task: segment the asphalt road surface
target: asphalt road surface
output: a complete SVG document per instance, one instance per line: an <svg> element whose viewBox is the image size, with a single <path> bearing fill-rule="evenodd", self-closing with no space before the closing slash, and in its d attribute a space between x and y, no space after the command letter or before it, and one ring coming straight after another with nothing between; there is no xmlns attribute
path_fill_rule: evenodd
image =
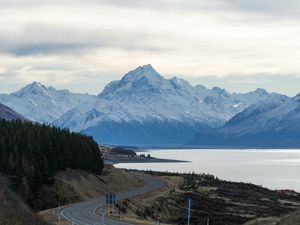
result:
<svg viewBox="0 0 300 225"><path fill-rule="evenodd" d="M77 225L102 225L101 215L96 214L96 210L101 207L105 208L106 197L99 197L101 198L96 198L79 203L74 204L71 206L65 209L60 214L71 223L72 222ZM151 192L158 189L164 185L164 182L161 180L150 176L144 175L135 175L139 180L144 180L146 184L142 187L132 191L116 195L116 201L117 201L129 198L149 192ZM131 224L124 222L105 218L104 225L131 225Z"/></svg>

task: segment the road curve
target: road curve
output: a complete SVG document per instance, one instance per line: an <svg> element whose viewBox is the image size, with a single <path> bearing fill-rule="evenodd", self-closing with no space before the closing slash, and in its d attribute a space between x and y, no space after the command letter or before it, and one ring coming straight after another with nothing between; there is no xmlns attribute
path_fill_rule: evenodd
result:
<svg viewBox="0 0 300 225"><path fill-rule="evenodd" d="M63 210L61 213L62 216L69 221L77 225L102 225L101 221L101 217L94 212L100 207L104 207L106 201L106 197L100 197L96 198L82 202L74 204L71 206ZM164 185L164 182L160 179L145 175L139 175L135 174L134 176L139 179L145 181L146 184L142 187L129 192L123 193L116 195L116 201L118 201L129 198L149 192L151 192L158 189ZM105 218L105 225L133 225L128 223Z"/></svg>

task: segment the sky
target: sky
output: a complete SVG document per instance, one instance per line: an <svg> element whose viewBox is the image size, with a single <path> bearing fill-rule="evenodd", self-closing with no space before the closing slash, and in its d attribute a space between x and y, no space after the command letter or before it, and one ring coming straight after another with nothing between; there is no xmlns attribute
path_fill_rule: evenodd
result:
<svg viewBox="0 0 300 225"><path fill-rule="evenodd" d="M68 89L75 92L98 94L109 81L119 79L127 72L140 65L151 64L159 72L167 78L175 76L185 79L194 85L202 84L208 87L219 86L231 92L245 92L259 88L282 93L292 96L300 92L300 11L300 1L295 0L146 0L11 0L0 0L0 93L10 93L33 81L38 81L48 86L53 86L59 89Z"/></svg>

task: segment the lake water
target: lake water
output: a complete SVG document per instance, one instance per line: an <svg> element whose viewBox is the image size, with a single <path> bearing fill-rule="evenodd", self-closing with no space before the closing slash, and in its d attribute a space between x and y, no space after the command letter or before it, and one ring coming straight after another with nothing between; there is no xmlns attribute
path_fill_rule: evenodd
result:
<svg viewBox="0 0 300 225"><path fill-rule="evenodd" d="M160 158L184 160L187 161L192 161L185 163L129 163L117 164L116 167L121 168L137 169L159 171L182 172L209 173L223 179L233 181L240 181L252 183L273 189L292 189L300 192L300 150L202 150L179 149L181 150L150 150L149 152L152 156Z"/></svg>

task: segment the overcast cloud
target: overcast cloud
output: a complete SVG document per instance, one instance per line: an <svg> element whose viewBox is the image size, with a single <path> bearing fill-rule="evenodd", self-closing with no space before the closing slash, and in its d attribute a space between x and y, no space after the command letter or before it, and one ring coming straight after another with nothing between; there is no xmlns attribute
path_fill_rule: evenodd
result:
<svg viewBox="0 0 300 225"><path fill-rule="evenodd" d="M217 85L233 91L244 92L263 86L270 91L277 91L292 95L300 92L296 84L300 82L300 68L299 64L300 54L300 2L295 0L188 0L92 0L86 1L72 0L53 0L49 1L39 0L12 0L8 1L0 0L0 92L11 92L34 80L60 88L67 88L73 91L82 92L99 93L108 81L119 78L128 71L140 65L151 63L158 71L167 77L175 75L185 78L194 84L200 83L210 87Z"/></svg>

